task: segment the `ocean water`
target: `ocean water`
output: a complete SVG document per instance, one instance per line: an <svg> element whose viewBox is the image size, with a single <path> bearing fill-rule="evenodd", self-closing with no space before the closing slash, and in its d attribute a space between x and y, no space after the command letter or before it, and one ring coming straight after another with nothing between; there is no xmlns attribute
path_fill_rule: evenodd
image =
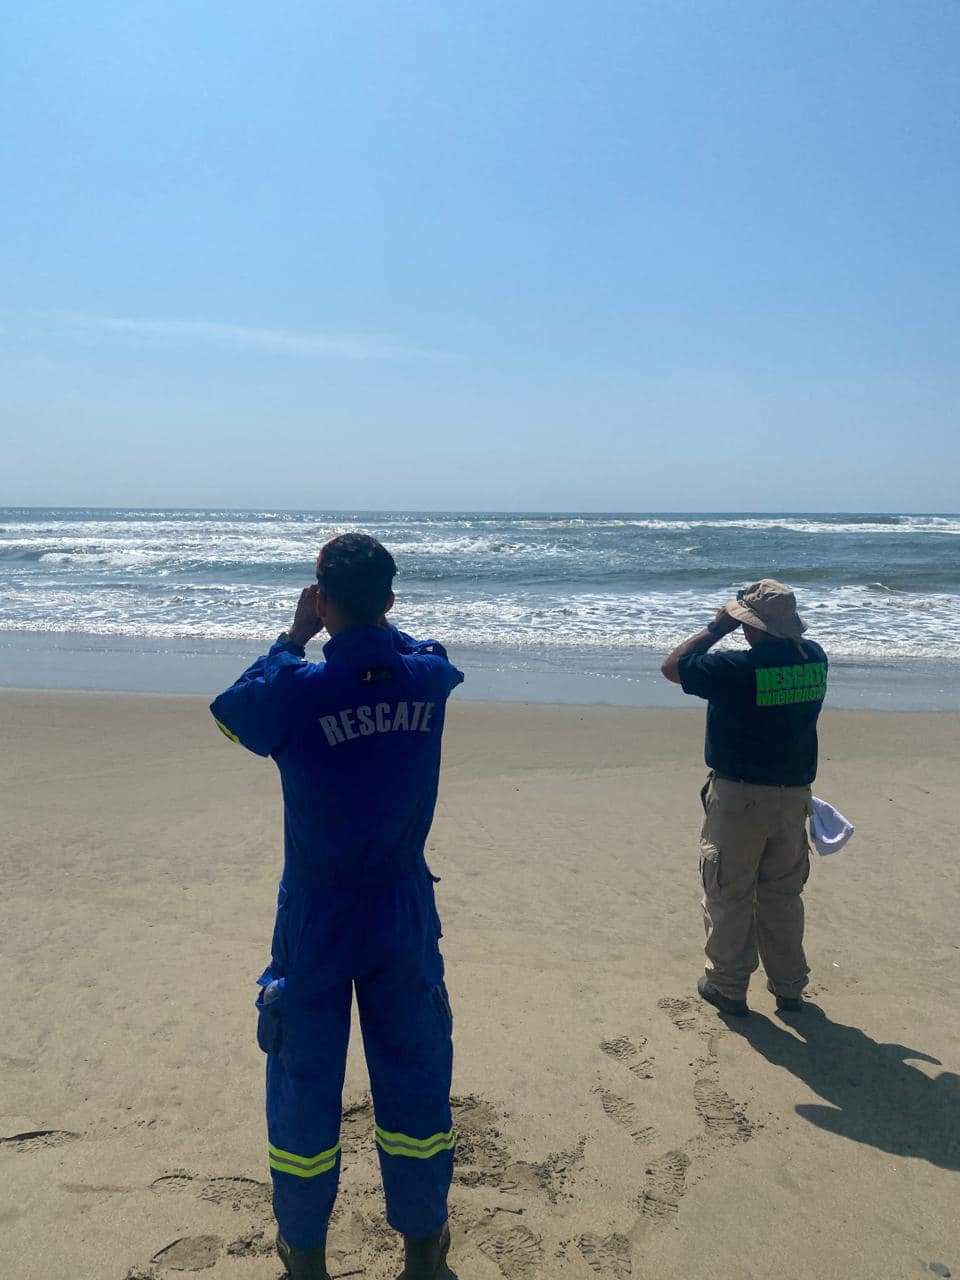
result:
<svg viewBox="0 0 960 1280"><path fill-rule="evenodd" d="M361 528L381 538L399 562L397 620L405 629L439 638L456 650L510 655L511 662L542 670L619 672L626 680L707 619L722 601L751 579L770 574L794 585L811 631L836 659L887 670L893 659L958 676L960 657L960 515L591 514L397 513L195 510L87 510L0 508L0 633L59 637L56 650L98 651L178 651L207 644L238 653L271 639L287 624L300 587L313 579L313 562L319 545L338 532Z"/></svg>

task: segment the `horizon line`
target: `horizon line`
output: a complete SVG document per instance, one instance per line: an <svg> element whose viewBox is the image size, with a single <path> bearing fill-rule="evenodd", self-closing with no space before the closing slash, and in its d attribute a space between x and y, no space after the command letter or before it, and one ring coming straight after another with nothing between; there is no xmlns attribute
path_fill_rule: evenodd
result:
<svg viewBox="0 0 960 1280"><path fill-rule="evenodd" d="M168 513L221 511L237 514L266 514L270 513L322 515L460 515L512 516L533 515L680 517L701 516L767 516L798 517L819 516L862 517L866 516L960 518L960 511L940 511L861 509L857 510L821 509L749 509L743 508L670 510L660 509L525 507L512 508L458 507L367 507L355 506L320 508L274 504L235 507L213 502L190 505L166 505L162 503L142 503L129 506L114 504L70 504L0 503L0 510L121 512L138 513L157 511Z"/></svg>

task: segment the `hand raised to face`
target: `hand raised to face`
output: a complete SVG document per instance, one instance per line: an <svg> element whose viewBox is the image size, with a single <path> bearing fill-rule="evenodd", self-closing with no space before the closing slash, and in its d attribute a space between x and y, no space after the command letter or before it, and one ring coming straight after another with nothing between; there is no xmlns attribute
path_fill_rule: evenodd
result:
<svg viewBox="0 0 960 1280"><path fill-rule="evenodd" d="M323 596L318 584L311 584L303 589L300 595L293 622L287 634L294 643L303 646L324 628L324 619L322 611Z"/></svg>
<svg viewBox="0 0 960 1280"><path fill-rule="evenodd" d="M741 622L730 614L724 606L718 610L713 621L712 625L715 629L723 634L729 634L736 630L741 626Z"/></svg>

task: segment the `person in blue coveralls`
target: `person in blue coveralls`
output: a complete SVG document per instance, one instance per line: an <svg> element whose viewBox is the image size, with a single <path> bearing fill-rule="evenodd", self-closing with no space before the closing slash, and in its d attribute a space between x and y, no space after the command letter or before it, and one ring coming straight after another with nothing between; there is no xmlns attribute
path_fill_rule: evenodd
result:
<svg viewBox="0 0 960 1280"><path fill-rule="evenodd" d="M284 800L284 861L270 963L258 981L258 1041L266 1056L266 1112L278 1251L291 1280L328 1280L324 1246L339 1181L341 1104L354 990L356 995L375 1113L375 1131L389 1222L405 1239L405 1266L398 1280L456 1280L446 1263L450 1240L447 1218L455 1139L451 1117L452 1020L439 945L441 928L424 850L436 806L446 700L463 678L437 641L416 641L388 623L396 563L373 537L349 532L326 543L317 560L317 582L302 591L292 626L210 708L226 736L278 765ZM323 662L305 661L306 644L326 628Z"/></svg>

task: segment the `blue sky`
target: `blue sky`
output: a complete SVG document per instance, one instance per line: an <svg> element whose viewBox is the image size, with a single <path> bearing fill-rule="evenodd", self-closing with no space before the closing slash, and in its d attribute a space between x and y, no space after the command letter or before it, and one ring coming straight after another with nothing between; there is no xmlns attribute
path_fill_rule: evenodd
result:
<svg viewBox="0 0 960 1280"><path fill-rule="evenodd" d="M798 0L609 0L237 2L33 3L7 11L0 83L0 380L0 503L616 510L753 509L956 510L960 503L958 299L960 295L960 8L953 0L821 3Z"/></svg>

